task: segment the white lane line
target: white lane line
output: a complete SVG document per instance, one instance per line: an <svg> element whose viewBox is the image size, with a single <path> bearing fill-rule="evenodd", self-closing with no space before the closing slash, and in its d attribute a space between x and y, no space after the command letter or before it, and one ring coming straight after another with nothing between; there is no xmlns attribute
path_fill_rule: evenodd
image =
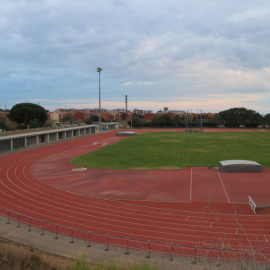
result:
<svg viewBox="0 0 270 270"><path fill-rule="evenodd" d="M218 175L222 185L227 198L228 202L231 203L230 201L227 193L224 185L218 170L217 171Z"/></svg>
<svg viewBox="0 0 270 270"><path fill-rule="evenodd" d="M190 203L192 200L192 166L191 168L191 176L190 189Z"/></svg>

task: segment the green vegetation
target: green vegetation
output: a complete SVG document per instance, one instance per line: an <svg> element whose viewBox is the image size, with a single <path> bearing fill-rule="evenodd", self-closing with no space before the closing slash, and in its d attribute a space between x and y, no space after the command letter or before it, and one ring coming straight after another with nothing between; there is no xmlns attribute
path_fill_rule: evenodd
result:
<svg viewBox="0 0 270 270"><path fill-rule="evenodd" d="M5 242L0 241L0 269L19 270L33 269L44 270L109 270L158 270L159 268L152 264L143 262L133 263L119 263L113 262L106 264L102 262L92 263L87 262L85 255L75 256L75 258L71 259L40 251L30 247L25 246L21 246L17 244Z"/></svg>
<svg viewBox="0 0 270 270"><path fill-rule="evenodd" d="M263 119L264 124L270 125L270 112L268 115L267 113L264 117L264 121Z"/></svg>
<svg viewBox="0 0 270 270"><path fill-rule="evenodd" d="M130 263L126 265L119 263L111 263L107 265L103 263L97 263L92 265L86 262L85 257L86 256L82 256L80 257L76 257L72 266L67 268L67 270L116 270L156 270L160 269L155 266L148 263L143 262L137 263Z"/></svg>
<svg viewBox="0 0 270 270"><path fill-rule="evenodd" d="M0 120L0 129L7 130L8 130L8 128L5 122Z"/></svg>
<svg viewBox="0 0 270 270"><path fill-rule="evenodd" d="M37 127L41 127L46 121L48 117L47 116L46 110L42 107L36 104L30 103L20 103L15 105L14 105L10 111L9 116L8 114L9 119L21 125L26 128L28 125L33 128Z"/></svg>
<svg viewBox="0 0 270 270"><path fill-rule="evenodd" d="M70 163L75 166L91 168L106 169L116 169L120 170L127 169L155 169L184 168L188 166L219 166L219 161L232 159L247 160L253 160L259 163L264 167L270 169L270 161L269 157L270 147L270 133L266 132L232 132L204 133L154 132L144 133L123 140L93 152L81 156L71 160Z"/></svg>
<svg viewBox="0 0 270 270"><path fill-rule="evenodd" d="M64 115L64 117L60 120L63 122L71 122L75 121L75 116L71 114L68 114Z"/></svg>
<svg viewBox="0 0 270 270"><path fill-rule="evenodd" d="M231 127L239 127L239 125L243 125L246 127L256 127L262 123L263 122L263 118L259 113L254 111L255 110L251 110L241 107L243 108L232 108L228 110L222 111L218 113L219 118L226 126Z"/></svg>
<svg viewBox="0 0 270 270"><path fill-rule="evenodd" d="M95 115L92 116L88 119L91 120L93 122L98 122L99 120L99 116ZM106 121L102 116L101 118L101 122L106 122Z"/></svg>

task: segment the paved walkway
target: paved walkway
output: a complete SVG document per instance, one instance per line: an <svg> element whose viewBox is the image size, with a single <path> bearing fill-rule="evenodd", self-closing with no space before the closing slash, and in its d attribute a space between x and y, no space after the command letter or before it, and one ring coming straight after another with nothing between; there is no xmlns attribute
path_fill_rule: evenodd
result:
<svg viewBox="0 0 270 270"><path fill-rule="evenodd" d="M90 263L96 263L101 262L105 264L115 263L122 266L132 263L140 263L145 262L156 266L161 270L178 270L183 269L187 270L214 269L222 270L235 269L239 263L233 262L205 261L202 259L197 259L195 264L195 258L189 258L173 257L173 261L171 261L171 257L164 255L151 253L150 258L146 258L149 254L147 251L143 252L129 250L129 255L126 255L127 250L122 248L112 247L109 246L109 251L105 251L107 246L94 243L91 243L91 247L88 247L88 242L74 239L74 243L71 243L72 238L58 235L58 239L55 239L56 235L45 231L43 236L40 229L32 228L29 232L29 226L21 224L18 229L18 223L14 221L10 221L10 224L7 224L7 218L0 216L0 238L4 239L27 246L31 249L36 249L48 253L68 258L72 258L84 255L86 260ZM247 269L260 270L270 270L270 265L264 264L259 264L245 263Z"/></svg>
<svg viewBox="0 0 270 270"><path fill-rule="evenodd" d="M201 265L193 265L194 259L192 258L187 258L173 257L173 261L171 261L171 256L151 253L149 258L145 258L150 254L146 251L144 252L140 251L128 250L129 255L126 255L127 249L109 246L109 251L105 251L108 246L90 242L92 247L88 247L88 242L80 240L74 239L74 243L71 243L72 239L69 237L57 235L58 239L55 239L56 235L46 231L44 231L44 235L41 235L41 230L36 228L31 228L30 232L28 225L20 224L19 229L17 222L12 220L7 225L7 218L0 216L0 237L29 247L69 258L73 258L76 256L85 255L86 261L93 263L99 262L106 263L110 263L115 262L124 265L130 263L144 262L156 265L161 269L171 270L186 269L200 269Z"/></svg>

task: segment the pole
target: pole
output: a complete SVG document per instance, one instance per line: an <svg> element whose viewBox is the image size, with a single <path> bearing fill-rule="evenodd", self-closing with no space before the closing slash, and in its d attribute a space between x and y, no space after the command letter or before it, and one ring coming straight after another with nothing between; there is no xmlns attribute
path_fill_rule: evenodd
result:
<svg viewBox="0 0 270 270"><path fill-rule="evenodd" d="M99 74L99 130L101 133L101 96L100 81L100 74L102 70L102 68L98 67L97 66L97 71Z"/></svg>
<svg viewBox="0 0 270 270"><path fill-rule="evenodd" d="M128 113L127 106L127 95L125 95L125 107L126 105L125 111L126 115L125 116L126 126L127 124L128 119L127 114Z"/></svg>

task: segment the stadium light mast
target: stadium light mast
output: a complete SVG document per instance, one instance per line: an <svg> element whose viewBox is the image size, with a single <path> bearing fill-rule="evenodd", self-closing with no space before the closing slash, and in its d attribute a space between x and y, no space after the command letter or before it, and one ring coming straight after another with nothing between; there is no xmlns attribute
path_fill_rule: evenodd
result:
<svg viewBox="0 0 270 270"><path fill-rule="evenodd" d="M99 131L101 134L101 96L100 81L100 74L102 70L102 68L98 67L97 66L97 71L99 74Z"/></svg>

